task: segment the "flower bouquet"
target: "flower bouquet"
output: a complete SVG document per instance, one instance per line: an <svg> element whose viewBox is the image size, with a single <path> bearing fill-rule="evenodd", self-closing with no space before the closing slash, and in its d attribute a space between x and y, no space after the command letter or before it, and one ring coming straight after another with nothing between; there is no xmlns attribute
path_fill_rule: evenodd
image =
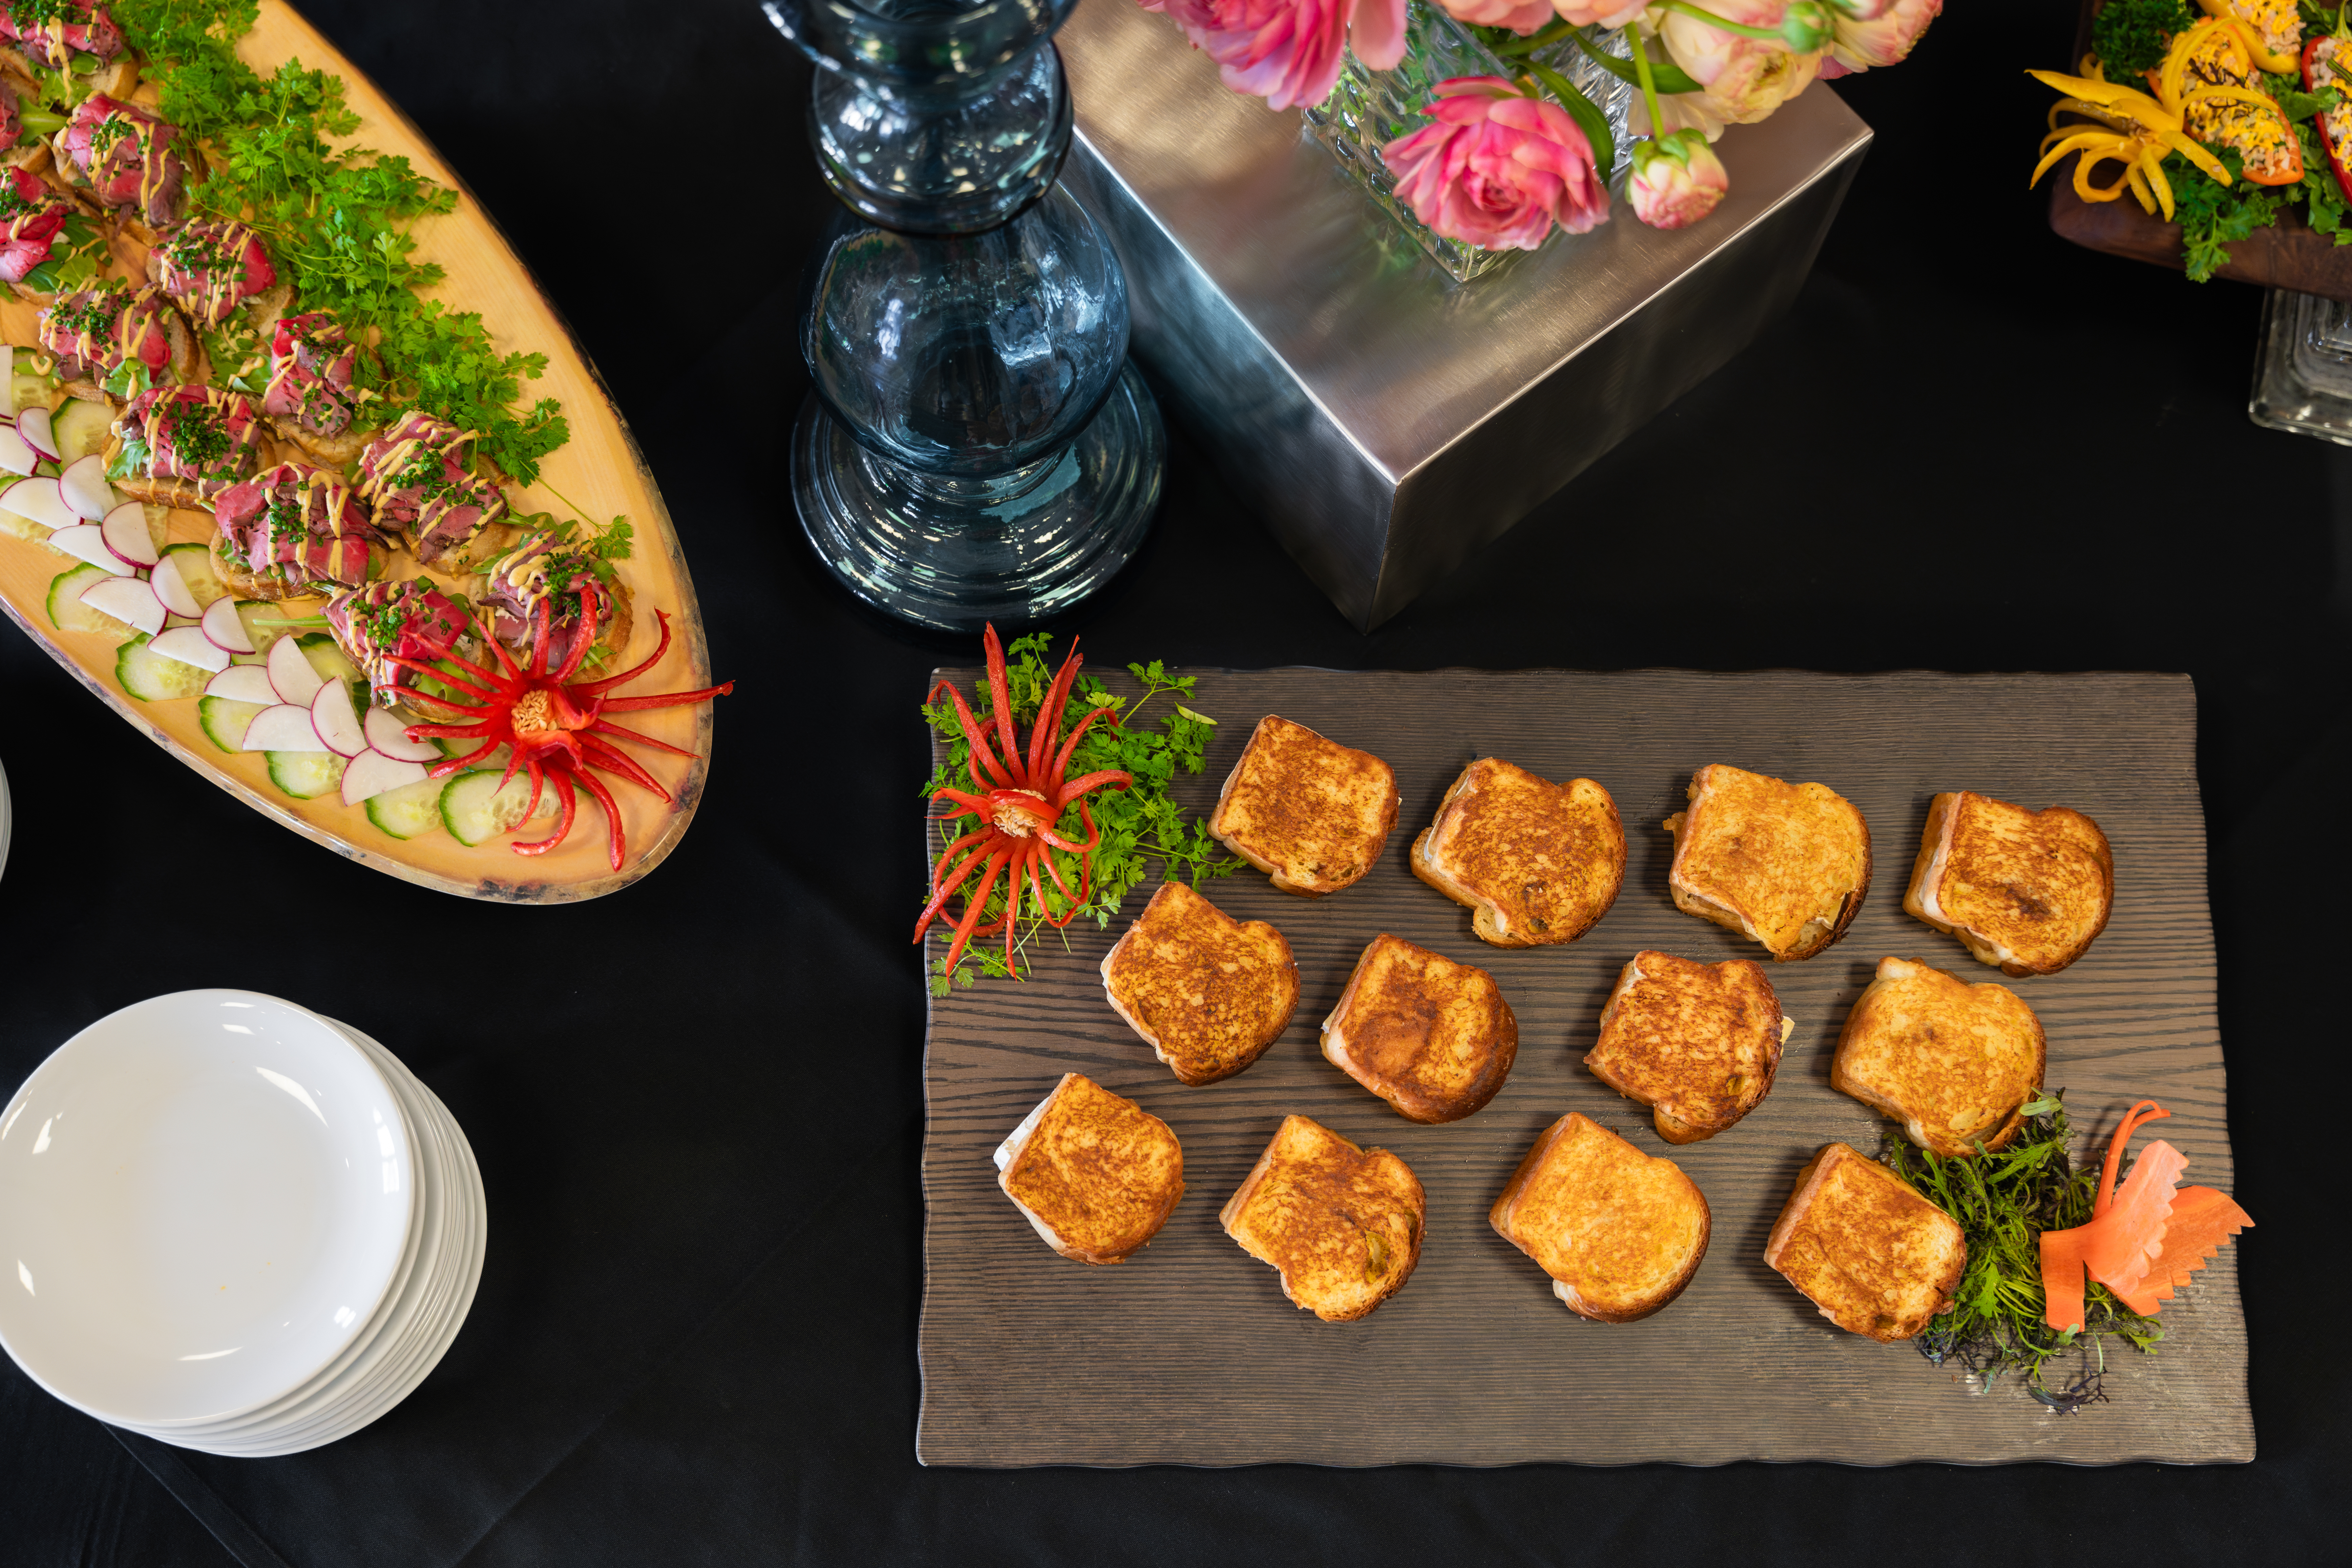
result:
<svg viewBox="0 0 2352 1568"><path fill-rule="evenodd" d="M1728 125L1759 122L1815 79L1895 64L1905 58L1941 6L1941 0L1138 0L1175 18L1194 45L1217 61L1227 88L1265 99L1271 109L1302 108L1318 138L1457 279L1486 270L1511 251L1538 249L1557 230L1584 234L1610 217L1616 174L1636 219L1657 228L1681 228L1706 217L1728 191L1728 174L1712 146Z"/></svg>

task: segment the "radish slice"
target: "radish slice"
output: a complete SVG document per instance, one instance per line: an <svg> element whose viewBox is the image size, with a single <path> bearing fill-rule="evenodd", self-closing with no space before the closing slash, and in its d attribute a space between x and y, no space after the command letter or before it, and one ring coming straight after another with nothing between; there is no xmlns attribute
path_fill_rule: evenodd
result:
<svg viewBox="0 0 2352 1568"><path fill-rule="evenodd" d="M392 758L371 749L354 758L342 774L341 793L344 805L356 805L374 795L425 779L427 771L421 762Z"/></svg>
<svg viewBox="0 0 2352 1568"><path fill-rule="evenodd" d="M72 556L100 567L116 575L129 577L135 569L116 555L107 545L100 528L96 525L82 524L59 528L46 542L52 547Z"/></svg>
<svg viewBox="0 0 2352 1568"><path fill-rule="evenodd" d="M271 646L266 668L279 700L307 708L325 682L301 650L297 637L286 635Z"/></svg>
<svg viewBox="0 0 2352 1568"><path fill-rule="evenodd" d="M232 665L221 670L207 685L204 694L267 707L276 705L279 700L266 671L256 666Z"/></svg>
<svg viewBox="0 0 2352 1568"><path fill-rule="evenodd" d="M155 567L161 558L146 520L144 508L137 503L126 503L103 514L102 529L109 547L125 561L135 566ZM194 607L180 612L194 615L201 612Z"/></svg>
<svg viewBox="0 0 2352 1568"><path fill-rule="evenodd" d="M53 435L51 412L46 407L32 407L25 410L17 416L16 427L20 435L43 457L53 461L61 460L62 453Z"/></svg>
<svg viewBox="0 0 2352 1568"><path fill-rule="evenodd" d="M152 636L164 629L165 609L146 582L131 577L112 577L94 584L81 595L81 603Z"/></svg>
<svg viewBox="0 0 2352 1568"><path fill-rule="evenodd" d="M77 525L85 521L65 505L56 481L46 478L21 479L10 484L5 492L0 492L0 508L52 529L62 529Z"/></svg>
<svg viewBox="0 0 2352 1568"><path fill-rule="evenodd" d="M21 475L30 475L39 457L29 443L12 426L0 426L0 470Z"/></svg>
<svg viewBox="0 0 2352 1568"><path fill-rule="evenodd" d="M410 741L405 734L406 724L387 710L371 706L364 716L363 728L368 743L373 750L393 759L425 763L438 763L444 756L439 748L429 742Z"/></svg>
<svg viewBox="0 0 2352 1568"><path fill-rule="evenodd" d="M210 641L196 626L168 628L153 637L149 646L153 653L209 671L223 671L227 668L229 655Z"/></svg>
<svg viewBox="0 0 2352 1568"><path fill-rule="evenodd" d="M356 757L369 748L361 720L352 708L348 688L340 679L324 681L310 707L314 725L326 748L346 758Z"/></svg>
<svg viewBox="0 0 2352 1568"><path fill-rule="evenodd" d="M65 503L87 520L96 521L105 518L117 507L116 500L105 475L103 459L94 454L85 456L65 468L59 477L60 489Z"/></svg>
<svg viewBox="0 0 2352 1568"><path fill-rule="evenodd" d="M299 705L282 704L266 709L256 715L244 738L244 751L322 752L327 750L312 724L309 709Z"/></svg>
<svg viewBox="0 0 2352 1568"><path fill-rule="evenodd" d="M232 595L223 595L203 612L201 623L207 637L226 651L232 654L250 654L254 652L249 637L236 611L236 602Z"/></svg>
<svg viewBox="0 0 2352 1568"><path fill-rule="evenodd" d="M186 618L188 625L199 625L202 608L181 575L177 556L167 556L161 560L151 574L151 584L158 598L173 616ZM227 650L223 649L225 666Z"/></svg>

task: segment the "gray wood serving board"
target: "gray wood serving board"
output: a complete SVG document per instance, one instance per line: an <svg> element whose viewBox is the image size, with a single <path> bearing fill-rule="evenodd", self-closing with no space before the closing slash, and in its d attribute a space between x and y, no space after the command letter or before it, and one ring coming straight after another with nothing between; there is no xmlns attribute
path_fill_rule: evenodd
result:
<svg viewBox="0 0 2352 1568"><path fill-rule="evenodd" d="M1206 810L1258 717L1273 711L1385 758L1396 770L1403 807L1377 868L1356 886L1319 901L1287 897L1247 868L1203 889L1232 915L1272 921L1296 951L1302 999L1287 1032L1248 1071L1213 1086L1184 1088L1104 1003L1097 965L1150 889L1138 888L1116 924L1042 947L1031 983L988 981L931 1002L927 1048L926 1226L919 1455L924 1463L985 1466L1790 1461L2249 1461L2255 1450L2233 1245L2166 1307L2160 1352L2109 1354L2108 1403L2061 1418L2007 1380L1983 1394L1906 1345L1883 1346L1834 1328L1760 1259L1765 1239L1801 1165L1832 1139L1875 1152L1886 1123L1827 1081L1837 1030L1882 955L1918 958L1974 981L2002 978L1899 908L1932 793L1966 787L2032 806L2064 803L2100 821L2116 855L2116 915L2088 955L2060 975L2006 982L2035 1007L2050 1037L2050 1084L2066 1089L2081 1159L2094 1157L2128 1103L2155 1097L2175 1113L2158 1130L2189 1157L2189 1181L2231 1187L2191 686L2186 677L1538 671L1374 673L1202 670L1192 706L1221 722L1202 774L1177 786L1187 805ZM1696 766L1714 762L1829 784L1857 803L1871 826L1875 868L1866 904L1841 943L1809 962L1767 966L1794 1030L1769 1099L1732 1131L1680 1150L1580 1065L1609 986L1635 950L1654 947L1699 960L1759 955L1754 944L1674 909L1664 884L1672 841L1661 828ZM1664 1312L1627 1326L1586 1322L1556 1301L1540 1269L1487 1227L1486 1210L1537 1132L1573 1110L1680 1163L1710 1202L1713 1241L1693 1284ZM1614 909L1581 941L1563 948L1493 949L1473 936L1468 913L1410 875L1405 855L1462 766L1493 753L1556 780L1590 775L1612 791L1628 833L1628 874ZM1363 1321L1328 1325L1288 1304L1275 1274L1223 1235L1216 1213L1288 1111L1402 1155L1427 1188L1427 1244L1403 1289ZM1450 1126L1412 1125L1321 1058L1317 1036L1363 945L1385 930L1493 972L1517 1016L1521 1043L1510 1081L1482 1112ZM992 1151L1066 1070L1082 1071L1166 1120L1183 1142L1187 1194L1153 1245L1123 1266L1096 1268L1054 1255L997 1188ZM977 671L940 671L970 690Z"/></svg>

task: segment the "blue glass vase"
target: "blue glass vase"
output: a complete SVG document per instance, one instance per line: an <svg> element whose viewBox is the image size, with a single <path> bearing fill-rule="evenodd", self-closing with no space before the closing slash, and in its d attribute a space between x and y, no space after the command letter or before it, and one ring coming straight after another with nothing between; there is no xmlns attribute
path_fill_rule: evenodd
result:
<svg viewBox="0 0 2352 1568"><path fill-rule="evenodd" d="M1124 276L1101 230L1056 178L1071 136L1070 94L1052 37L1076 0L999 0L975 6L848 0L768 0L766 14L816 65L809 131L824 178L844 204L804 270L798 333L814 386L792 437L792 486L802 525L824 564L862 601L914 624L957 632L1034 623L1067 609L1106 584L1139 549L1160 497L1166 438L1154 399L1126 358L1129 319Z"/></svg>

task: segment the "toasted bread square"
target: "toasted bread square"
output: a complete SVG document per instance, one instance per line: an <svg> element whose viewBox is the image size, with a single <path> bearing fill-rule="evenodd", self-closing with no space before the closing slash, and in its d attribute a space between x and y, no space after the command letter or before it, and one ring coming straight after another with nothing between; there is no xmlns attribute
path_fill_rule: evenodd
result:
<svg viewBox="0 0 2352 1568"><path fill-rule="evenodd" d="M1447 790L1432 826L1415 838L1409 862L1416 877L1474 910L1474 932L1494 946L1517 947L1572 942L1589 931L1612 906L1622 886L1626 857L1624 833L1613 800L1602 785L1582 777L1557 785L1497 757L1473 762Z"/></svg>
<svg viewBox="0 0 2352 1568"><path fill-rule="evenodd" d="M1700 768L1688 787L1688 807L1664 824L1676 838L1670 873L1670 891L1678 908L1759 941L1775 960L1801 960L1820 952L1842 937L1866 895L1873 866L1868 828L1858 808L1822 784L1793 784L1719 763Z"/></svg>
<svg viewBox="0 0 2352 1568"><path fill-rule="evenodd" d="M1570 1113L1549 1126L1528 1152L1489 1211L1491 1227L1534 1259L1554 1280L1554 1293L1574 1311L1596 1321L1626 1322L1648 1316L1673 1301L1693 1278L1706 1249L1711 1226L1708 1205L1696 1185L1672 1161L1645 1154L1624 1139L1578 1113Z"/></svg>
<svg viewBox="0 0 2352 1568"><path fill-rule="evenodd" d="M1305 727L1269 714L1262 719L1224 784L1211 819L1209 831L1230 849L1271 876L1275 888L1307 898L1328 895L1358 881L1376 862L1399 814L1400 797L1390 764L1369 753L1339 745Z"/></svg>
<svg viewBox="0 0 2352 1568"><path fill-rule="evenodd" d="M1323 1025L1320 1046L1327 1058L1410 1120L1429 1124L1461 1120L1485 1106L1501 1088L1515 1060L1517 1039L1517 1021L1491 974L1383 932L1365 949L1339 1003Z"/></svg>
<svg viewBox="0 0 2352 1568"><path fill-rule="evenodd" d="M1800 1173L1765 1247L1764 1261L1790 1281L1837 1326L1886 1343L1909 1339L1952 1305L1968 1258L1960 1225L1886 1167L1841 1142L1824 1146Z"/></svg>
<svg viewBox="0 0 2352 1568"><path fill-rule="evenodd" d="M2063 805L2033 811L1964 790L1935 795L1903 908L1915 918L1960 940L1975 957L2013 977L2054 973L2079 959L2106 925L2114 902L2114 869L2111 847L2095 821Z"/></svg>
<svg viewBox="0 0 2352 1568"><path fill-rule="evenodd" d="M1076 1072L1066 1074L994 1152L1000 1186L1045 1241L1064 1257L1097 1266L1118 1263L1149 1243L1163 1225L1183 1193L1181 1144L1165 1121Z"/></svg>
<svg viewBox="0 0 2352 1568"><path fill-rule="evenodd" d="M1748 959L1710 965L1645 949L1626 964L1603 1009L1597 1045L1582 1058L1590 1071L1621 1093L1652 1109L1657 1132L1678 1145L1704 1140L1732 1126L1760 1103L1769 1089L1793 1021L1784 1016L1762 966Z"/></svg>
<svg viewBox="0 0 2352 1568"><path fill-rule="evenodd" d="M1402 1158L1381 1148L1363 1149L1305 1116L1286 1116L1247 1177L1220 1211L1221 1225L1246 1252L1278 1269L1286 1299L1328 1322L1361 1319L1402 1288L1418 1262L1424 1233L1425 1198L1421 1184Z"/></svg>
<svg viewBox="0 0 2352 1568"><path fill-rule="evenodd" d="M1182 882L1167 880L1101 963L1108 1003L1185 1084L1201 1085L1226 1078L1250 1066L1286 1028L1298 1002L1299 980L1290 946L1277 930L1265 921L1237 921Z"/></svg>
<svg viewBox="0 0 2352 1568"><path fill-rule="evenodd" d="M1942 1156L1959 1157L2004 1146L2023 1125L2020 1110L2042 1083L2046 1063L2045 1035L2033 1011L2011 990L1990 982L1972 984L1924 964L1891 957L1881 959L1874 979L1857 999L1841 1033L1832 1068L1832 1086L1901 1122L1910 1140Z"/></svg>

